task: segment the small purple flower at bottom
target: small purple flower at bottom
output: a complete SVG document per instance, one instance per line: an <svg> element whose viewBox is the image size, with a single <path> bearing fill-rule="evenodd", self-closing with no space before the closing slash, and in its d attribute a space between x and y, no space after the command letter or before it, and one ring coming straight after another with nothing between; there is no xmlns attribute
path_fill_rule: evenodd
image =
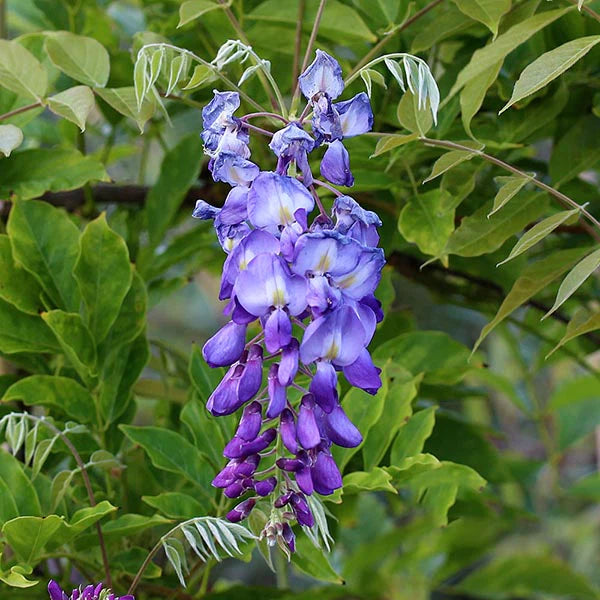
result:
<svg viewBox="0 0 600 600"><path fill-rule="evenodd" d="M50 580L48 587L48 591L50 600L135 600L133 595L128 594L124 596L118 597L108 589L103 589L103 584L89 585L84 588L80 587L73 590L70 595L63 591L56 581Z"/></svg>

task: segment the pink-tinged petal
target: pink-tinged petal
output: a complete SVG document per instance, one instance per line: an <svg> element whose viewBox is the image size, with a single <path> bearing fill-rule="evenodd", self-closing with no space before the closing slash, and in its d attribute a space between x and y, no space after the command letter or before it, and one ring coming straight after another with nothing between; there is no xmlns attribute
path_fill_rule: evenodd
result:
<svg viewBox="0 0 600 600"><path fill-rule="evenodd" d="M314 60L300 76L298 79L300 89L305 97L310 100L319 93L324 93L333 99L337 98L343 91L344 85L341 68L338 62L330 55L320 50L316 50L316 56Z"/></svg>

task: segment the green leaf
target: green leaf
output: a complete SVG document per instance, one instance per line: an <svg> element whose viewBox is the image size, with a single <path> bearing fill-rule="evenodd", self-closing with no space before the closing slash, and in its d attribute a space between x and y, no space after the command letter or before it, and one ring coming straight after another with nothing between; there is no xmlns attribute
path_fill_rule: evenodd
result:
<svg viewBox="0 0 600 600"><path fill-rule="evenodd" d="M451 97L470 81L503 59L511 52L539 31L573 9L572 6L536 14L522 21L512 27L489 44L475 51L472 55L470 62L460 72L447 98Z"/></svg>
<svg viewBox="0 0 600 600"><path fill-rule="evenodd" d="M103 534L108 541L122 538L127 538L147 529L171 523L172 521L159 515L150 516L130 513L121 516L108 522L103 525ZM87 545L88 541L82 541L81 546ZM90 534L89 538L94 538L95 536Z"/></svg>
<svg viewBox="0 0 600 600"><path fill-rule="evenodd" d="M501 186L496 195L493 202L493 206L491 211L488 215L488 218L498 211L516 195L531 179L527 177L515 176L500 176L495 178L495 181L502 185Z"/></svg>
<svg viewBox="0 0 600 600"><path fill-rule="evenodd" d="M0 456L0 523L2 524L20 515L41 515L41 507L38 495L30 480L24 471L22 463L6 451L1 451Z"/></svg>
<svg viewBox="0 0 600 600"><path fill-rule="evenodd" d="M521 202L509 204L503 211L493 214L490 218L486 218L491 209L491 203L487 203L470 216L463 219L460 225L450 237L442 253L470 257L490 253L496 250L510 237L516 234L546 211L548 202L543 193L531 193L523 198Z"/></svg>
<svg viewBox="0 0 600 600"><path fill-rule="evenodd" d="M84 381L95 374L97 358L96 348L91 333L78 313L70 313L60 310L54 310L40 314L42 318L54 333L65 355Z"/></svg>
<svg viewBox="0 0 600 600"><path fill-rule="evenodd" d="M184 88L182 88L184 91L198 88L208 84L215 80L215 71L206 65L196 65L190 79Z"/></svg>
<svg viewBox="0 0 600 600"><path fill-rule="evenodd" d="M56 515L51 515L46 517L26 516L18 517L5 523L2 528L2 532L9 544L18 556L27 564L33 566L37 563L47 543L51 541L54 535L61 527L63 523L63 519Z"/></svg>
<svg viewBox="0 0 600 600"><path fill-rule="evenodd" d="M542 240L563 223L576 214L579 213L579 209L571 209L573 210L562 211L547 218L538 223L524 234L515 245L507 258L500 262L497 266L501 265L521 254Z"/></svg>
<svg viewBox="0 0 600 600"><path fill-rule="evenodd" d="M212 471L204 455L184 438L176 432L157 427L137 427L126 425L120 425L120 429L133 443L138 444L145 450L155 467L181 475L188 481L196 485L208 498L212 498L210 483L212 479Z"/></svg>
<svg viewBox="0 0 600 600"><path fill-rule="evenodd" d="M21 588L28 588L36 585L40 582L27 579L21 571L24 569L18 565L16 565L11 567L8 572L0 572L0 581L1 581L12 587Z"/></svg>
<svg viewBox="0 0 600 600"><path fill-rule="evenodd" d="M375 364L380 364L386 360L391 360L396 366L400 366L407 370L415 376L424 372L424 383L448 385L460 382L464 376L473 366L469 364L469 350L462 344L456 341L443 332L431 331L418 331L406 333L391 339L377 347L373 354Z"/></svg>
<svg viewBox="0 0 600 600"><path fill-rule="evenodd" d="M53 535L51 540L46 545L51 549L56 548L74 539L87 529L106 516L118 510L117 507L113 506L109 501L103 500L94 506L77 510L73 515L68 523L63 521L58 531Z"/></svg>
<svg viewBox="0 0 600 600"><path fill-rule="evenodd" d="M474 138L471 128L471 121L482 105L487 92L493 83L497 78L503 63L502 60L491 66L468 82L466 84L461 91L460 96L460 103L463 127L469 136Z"/></svg>
<svg viewBox="0 0 600 600"><path fill-rule="evenodd" d="M305 534L296 538L296 551L292 556L292 562L295 567L302 572L321 581L338 584L343 583L343 580L333 568L330 563L326 553L323 549L315 547Z"/></svg>
<svg viewBox="0 0 600 600"><path fill-rule="evenodd" d="M60 347L55 337L39 316L23 313L12 305L0 299L0 352L11 354L22 352L52 353L60 351Z"/></svg>
<svg viewBox="0 0 600 600"><path fill-rule="evenodd" d="M419 106L419 100L411 91L407 91L402 97L397 108L397 117L401 125L412 133L424 136L433 127L433 118L429 106Z"/></svg>
<svg viewBox="0 0 600 600"><path fill-rule="evenodd" d="M494 319L484 327L473 349L473 353L489 333L511 313L572 267L585 253L589 252L589 248L574 248L555 253L546 258L531 264L526 267L502 303Z"/></svg>
<svg viewBox="0 0 600 600"><path fill-rule="evenodd" d="M9 236L2 234L0 237L0 271L3 275L0 281L0 298L12 304L21 311L33 315L38 315L43 306L40 300L41 288L35 279L26 271L18 266L13 259Z"/></svg>
<svg viewBox="0 0 600 600"><path fill-rule="evenodd" d="M16 93L17 95L40 101L44 98L47 88L47 73L35 56L16 41L0 40L0 85Z"/></svg>
<svg viewBox="0 0 600 600"><path fill-rule="evenodd" d="M577 311L567 325L565 333L563 337L559 342L546 357L547 358L566 343L577 337L596 330L600 329L600 313L591 313L583 308Z"/></svg>
<svg viewBox="0 0 600 600"><path fill-rule="evenodd" d="M600 42L600 35L579 38L566 43L542 55L524 69L515 85L510 99L500 112L500 114L517 102L543 88L569 68L590 51L594 46Z"/></svg>
<svg viewBox="0 0 600 600"><path fill-rule="evenodd" d="M90 156L83 156L78 150L63 148L36 148L22 151L2 161L2 168L0 172L0 196L7 198L11 197L21 200L26 200L39 197L48 191L55 192L76 189L93 180L104 181L110 180L101 162Z"/></svg>
<svg viewBox="0 0 600 600"><path fill-rule="evenodd" d="M392 363L386 368L386 373L390 378L383 408L380 419L371 427L362 448L364 466L365 470L370 471L382 461L395 435L412 413L411 403L417 393L417 382L410 372Z"/></svg>
<svg viewBox="0 0 600 600"><path fill-rule="evenodd" d="M556 299L551 309L544 315L543 319L549 316L559 308L585 281L600 265L600 248L584 258L570 271L561 284L558 291Z"/></svg>
<svg viewBox="0 0 600 600"><path fill-rule="evenodd" d="M377 143L375 151L370 157L373 158L391 150L411 142L419 138L419 133L412 133L404 135L397 134L387 135L380 138Z"/></svg>
<svg viewBox="0 0 600 600"><path fill-rule="evenodd" d="M164 492L156 496L142 496L142 501L162 513L167 517L174 519L179 519L184 520L204 515L208 512L207 507L190 495L179 492Z"/></svg>
<svg viewBox="0 0 600 600"><path fill-rule="evenodd" d="M382 468L376 467L367 472L363 471L355 471L343 477L343 491L345 495L367 491L385 491L397 494L397 490L390 483L392 478L390 474Z"/></svg>
<svg viewBox="0 0 600 600"><path fill-rule="evenodd" d="M86 309L86 319L94 339L99 343L105 338L119 313L132 281L132 272L127 245L123 239L108 226L104 212L98 217L87 225L80 238L80 253L74 271Z"/></svg>
<svg viewBox="0 0 600 600"><path fill-rule="evenodd" d="M454 210L447 210L449 194L439 189L435 189L423 194L413 195L401 211L398 222L398 228L403 237L408 241L416 244L421 252L428 255L438 256L443 250L450 236L454 230Z"/></svg>
<svg viewBox="0 0 600 600"><path fill-rule="evenodd" d="M216 9L222 9L226 6L230 6L230 2L224 4L220 4L211 0L187 0L180 6L179 13L179 22L177 26L178 28L200 17L206 13Z"/></svg>
<svg viewBox="0 0 600 600"><path fill-rule="evenodd" d="M455 0L456 6L465 14L487 26L494 35L497 36L499 22L502 16L511 9L511 0Z"/></svg>
<svg viewBox="0 0 600 600"><path fill-rule="evenodd" d="M137 100L134 87L122 87L120 88L113 88L95 89L96 93L101 98L115 110L121 114L136 121L141 133L143 132L144 124L153 116L155 109L155 103L153 99L148 96L145 97L140 110L137 106Z"/></svg>
<svg viewBox="0 0 600 600"><path fill-rule="evenodd" d="M399 464L402 460L416 455L422 452L425 442L431 434L433 430L435 422L435 412L438 407L432 406L418 412L413 415L400 429L397 437L392 446L390 461L392 465Z"/></svg>
<svg viewBox="0 0 600 600"><path fill-rule="evenodd" d="M326 38L335 40L339 43L344 40L362 40L373 43L377 41L376 37L369 29L357 11L336 0L330 0L326 3L319 28L319 35ZM295 26L297 21L299 0L288 0L284 2L277 0L267 0L259 5L255 10L245 16L246 19L284 23ZM314 22L320 0L306 0L303 23L305 32L310 32Z"/></svg>
<svg viewBox="0 0 600 600"><path fill-rule="evenodd" d="M190 360L188 372L191 382L202 401L206 402L224 375L224 371L218 368L212 369L208 366L202 355L201 348L194 344L190 356Z"/></svg>
<svg viewBox="0 0 600 600"><path fill-rule="evenodd" d="M148 221L148 228L151 244L155 246L162 240L168 228L176 214L187 192L197 179L203 159L201 138L195 133L185 137L172 149L165 156L162 163L159 178L150 191L146 200L146 213Z"/></svg>
<svg viewBox="0 0 600 600"><path fill-rule="evenodd" d="M134 547L122 552L112 555L110 560L111 568L131 576L132 578L136 575L148 554L147 549L135 546ZM160 577L162 573L162 569L154 562L150 562L144 571L142 579L154 579Z"/></svg>
<svg viewBox="0 0 600 600"><path fill-rule="evenodd" d="M598 592L584 576L575 572L565 563L553 557L538 554L532 555L513 553L509 556L497 558L490 563L474 571L458 584L452 587L452 592L466 594L475 598L506 600L517 597L535 597L548 594L554 596L567 597L574 600L597 600Z"/></svg>
<svg viewBox="0 0 600 600"><path fill-rule="evenodd" d="M11 124L7 125L0 125L0 150L4 155L6 157L10 156L11 152L15 149L20 146L23 141L23 133L19 128Z"/></svg>
<svg viewBox="0 0 600 600"><path fill-rule="evenodd" d="M104 88L108 80L110 69L110 61L108 52L98 41L92 38L67 32L53 32L46 38L45 47L50 59L56 67L74 79L88 86Z"/></svg>
<svg viewBox="0 0 600 600"><path fill-rule="evenodd" d="M476 155L476 151L471 152L460 150L455 150L444 153L441 157L437 159L433 166L431 174L422 182L426 183L430 181L463 162L471 159Z"/></svg>
<svg viewBox="0 0 600 600"><path fill-rule="evenodd" d="M4 394L3 401L21 400L27 405L38 405L56 408L78 422L85 423L90 423L95 414L94 400L88 391L74 380L66 377L47 375L31 375L12 385Z"/></svg>
<svg viewBox="0 0 600 600"><path fill-rule="evenodd" d="M95 104L93 92L88 86L76 86L51 97L47 100L48 106L52 112L75 123L83 132L85 128L86 121Z"/></svg>

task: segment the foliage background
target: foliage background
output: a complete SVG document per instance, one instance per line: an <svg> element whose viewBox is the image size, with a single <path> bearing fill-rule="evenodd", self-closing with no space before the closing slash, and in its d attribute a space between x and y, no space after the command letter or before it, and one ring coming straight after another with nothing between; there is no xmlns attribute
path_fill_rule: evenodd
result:
<svg viewBox="0 0 600 600"><path fill-rule="evenodd" d="M343 401L367 438L359 452L343 451L336 458L346 465L343 496L326 503L334 545L331 554L303 539L290 568L279 562L277 576L246 546L243 562L194 561L185 591L161 552L139 586L137 598L418 598L597 598L599 594L600 378L598 360L598 227L583 213L560 214L560 193L600 215L600 45L600 2L517 0L328 0L316 44L339 58L347 75L369 53L409 51L426 59L440 86L442 101L437 127L380 64L371 75L376 133L350 144L356 199L383 217L382 239L389 265L379 292L388 313L372 345L387 384L375 399L353 390ZM208 227L189 218L194 198L220 203L226 190L209 179L199 137L202 107L219 84L201 69L187 92L192 69L164 102L169 122L151 95L139 111L133 90L135 53L145 44L167 41L211 61L222 42L242 36L267 60L287 99L291 91L298 10L304 6L301 46L305 49L318 6L317 0L235 0L223 6L209 0L1 0L1 35L14 41L0 45L0 125L22 129L23 142L15 147L15 129L0 129L1 147L13 153L0 160L1 229L0 242L0 416L26 410L35 416L50 415L85 461L98 505L92 509L79 472L63 440L32 419L5 418L0 463L1 593L14 598L44 598L47 577L102 579L102 558L93 527L101 522L116 592L124 594L146 553L165 532L185 518L223 514L227 507L208 487L231 423L206 416L202 404L219 377L204 366L198 347L224 319L215 301L222 256ZM544 53L581 38L574 66L499 115L524 69ZM550 318L539 320L553 305L562 280L585 255L591 257L562 288L572 293ZM489 159L498 158L552 187L550 195ZM539 242L500 267L518 239L532 241ZM256 76L242 86L251 97L268 102ZM425 132L430 140L460 142L459 155L423 142ZM48 108L29 106L78 86L89 86L48 101ZM236 82L245 67L233 65L227 75ZM490 334L470 357L484 325ZM156 86L164 92L169 81L165 69ZM57 31L93 38L99 45ZM484 146L487 157L468 152ZM570 339L549 355L567 333ZM262 166L275 162L265 152ZM350 91L363 89L358 77Z"/></svg>

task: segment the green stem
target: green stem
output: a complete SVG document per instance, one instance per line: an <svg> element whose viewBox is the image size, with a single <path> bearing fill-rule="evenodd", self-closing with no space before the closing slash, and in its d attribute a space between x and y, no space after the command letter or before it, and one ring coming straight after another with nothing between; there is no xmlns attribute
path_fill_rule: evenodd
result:
<svg viewBox="0 0 600 600"><path fill-rule="evenodd" d="M0 121L5 120L22 113L42 106L42 102L37 102L32 104L21 107L0 115Z"/></svg>
<svg viewBox="0 0 600 600"><path fill-rule="evenodd" d="M368 69L373 66L383 61L387 58L391 59L395 58L399 58L410 57L411 59L424 64L427 68L429 70L427 63L422 59L408 53L400 52L395 53L391 53L383 56L380 56L372 60L359 69L354 71L348 76L344 82L346 87L351 83L359 76L361 71Z"/></svg>

